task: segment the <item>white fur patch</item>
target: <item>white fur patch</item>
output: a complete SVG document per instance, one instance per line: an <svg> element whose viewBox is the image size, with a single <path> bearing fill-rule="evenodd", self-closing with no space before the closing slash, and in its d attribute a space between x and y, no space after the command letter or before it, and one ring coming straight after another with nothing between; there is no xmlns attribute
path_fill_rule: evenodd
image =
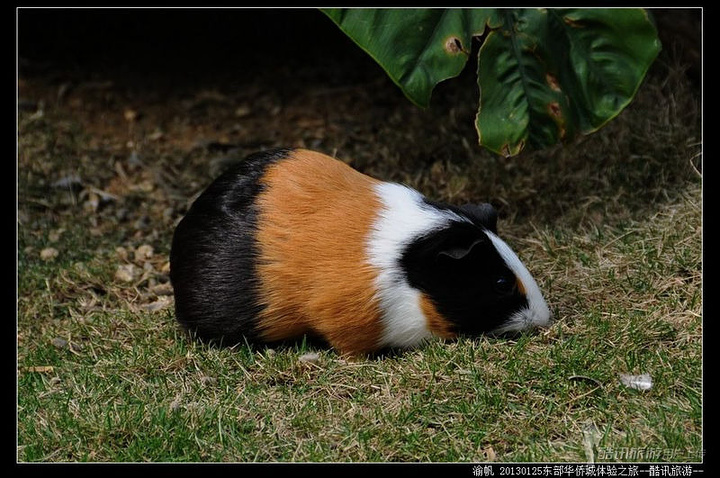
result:
<svg viewBox="0 0 720 478"><path fill-rule="evenodd" d="M518 257L505 242L493 233L486 231L488 236L494 244L496 249L507 265L521 282L525 290L528 303L528 307L519 311L514 314L500 327L493 332L499 334L514 331L520 331L528 328L540 326L546 326L550 324L551 313L536 282L530 273Z"/></svg>
<svg viewBox="0 0 720 478"><path fill-rule="evenodd" d="M400 266L400 260L405 247L419 237L431 231L444 228L452 221L470 221L450 211L438 209L424 203L422 194L412 189L395 183L380 183L375 190L383 205L370 236L367 247L368 261L378 274L376 281L377 294L383 314L383 330L379 347L413 347L432 337L420 304L421 292L410 286ZM508 245L493 233L485 231L500 255L522 284L528 301L528 307L515 313L500 327L493 332L498 334L532 327L549 325L551 314L533 277Z"/></svg>
<svg viewBox="0 0 720 478"><path fill-rule="evenodd" d="M402 185L390 183L380 183L375 189L383 205L370 237L368 248L368 258L370 263L378 272L376 283L378 297L383 311L383 326L384 330L379 346L384 347L412 347L431 337L430 331L420 305L420 292L408 284L399 262L404 248L416 238L432 230L446 226L452 220L460 217L449 211L442 211L425 204L420 193Z"/></svg>

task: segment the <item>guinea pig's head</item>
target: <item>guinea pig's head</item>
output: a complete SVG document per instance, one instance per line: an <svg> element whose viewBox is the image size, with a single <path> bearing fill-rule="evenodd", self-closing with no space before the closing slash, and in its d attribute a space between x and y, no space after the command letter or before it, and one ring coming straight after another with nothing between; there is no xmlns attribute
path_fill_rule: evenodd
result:
<svg viewBox="0 0 720 478"><path fill-rule="evenodd" d="M511 248L496 233L496 212L490 205L482 204L452 208L458 217L445 227L429 232L409 244L402 258L402 266L406 271L410 285L420 290L429 297L441 315L449 322L453 331L461 335L478 335L484 333L500 335L550 325L551 313L533 277Z"/></svg>

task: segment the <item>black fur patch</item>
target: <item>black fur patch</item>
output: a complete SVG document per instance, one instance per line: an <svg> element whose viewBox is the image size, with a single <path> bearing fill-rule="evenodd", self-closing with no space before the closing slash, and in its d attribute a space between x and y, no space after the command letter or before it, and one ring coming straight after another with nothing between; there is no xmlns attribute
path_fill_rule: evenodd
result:
<svg viewBox="0 0 720 478"><path fill-rule="evenodd" d="M423 198L424 202L431 207L438 209L451 211L459 215L467 218L477 225L494 233L497 233L497 221L498 215L496 210L490 203L466 204L459 207Z"/></svg>
<svg viewBox="0 0 720 478"><path fill-rule="evenodd" d="M256 322L262 307L259 300L256 267L258 248L256 243L257 213L255 201L262 188L260 181L268 166L291 155L292 149L275 149L251 155L219 176L195 201L174 232L170 257L170 276L174 291L176 318L190 333L203 340L231 345L247 340L252 341L257 337Z"/></svg>
<svg viewBox="0 0 720 478"><path fill-rule="evenodd" d="M476 335L494 330L500 326L516 311L527 306L527 298L518 291L515 275L508 267L485 232L483 225L454 221L449 227L426 235L409 244L401 258L401 265L406 272L409 284L428 295L434 303L439 313L453 324L456 332L461 334Z"/></svg>

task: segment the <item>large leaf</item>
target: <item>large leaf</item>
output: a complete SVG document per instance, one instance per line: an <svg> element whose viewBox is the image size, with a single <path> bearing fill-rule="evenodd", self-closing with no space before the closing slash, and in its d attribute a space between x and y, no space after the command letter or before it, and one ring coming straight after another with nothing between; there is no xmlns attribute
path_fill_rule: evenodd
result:
<svg viewBox="0 0 720 478"><path fill-rule="evenodd" d="M498 26L495 10L489 9L325 9L321 10L365 51L374 58L411 101L422 107L428 107L433 88L441 81L456 76L463 70L471 50L471 40L473 36L481 35L488 23L492 26Z"/></svg>
<svg viewBox="0 0 720 478"><path fill-rule="evenodd" d="M324 9L325 13L350 37L379 63L410 100L422 107L428 107L433 88L439 82L458 75L465 65L472 48L471 39L489 30L478 53L478 81L480 97L476 126L481 145L506 156L517 154L528 144L538 148L596 130L619 113L633 98L650 65L659 52L660 44L654 27L643 9Z"/></svg>
<svg viewBox="0 0 720 478"><path fill-rule="evenodd" d="M618 114L633 98L650 65L660 51L660 44L654 27L642 9L518 9L502 11L503 26L489 33L479 52L478 78L481 94L476 125L480 143L490 149L507 156L517 154L527 143L537 148L550 145L579 133L587 134L596 130Z"/></svg>

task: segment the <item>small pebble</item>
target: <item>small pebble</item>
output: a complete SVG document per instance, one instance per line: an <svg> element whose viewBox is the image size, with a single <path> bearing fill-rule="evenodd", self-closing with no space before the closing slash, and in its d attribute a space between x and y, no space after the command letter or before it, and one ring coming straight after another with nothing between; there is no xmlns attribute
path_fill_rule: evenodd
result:
<svg viewBox="0 0 720 478"><path fill-rule="evenodd" d="M650 374L645 373L640 375L620 374L620 379L621 383L627 387L639 390L648 390L652 388L652 379Z"/></svg>
<svg viewBox="0 0 720 478"><path fill-rule="evenodd" d="M306 353L300 356L298 360L301 362L310 363L317 363L319 360L319 354L314 352L309 352L311 353Z"/></svg>

